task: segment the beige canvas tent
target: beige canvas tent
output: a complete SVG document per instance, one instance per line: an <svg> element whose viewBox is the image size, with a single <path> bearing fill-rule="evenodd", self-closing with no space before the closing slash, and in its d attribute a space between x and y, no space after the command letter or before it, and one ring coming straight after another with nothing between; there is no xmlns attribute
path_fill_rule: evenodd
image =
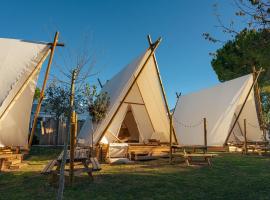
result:
<svg viewBox="0 0 270 200"><path fill-rule="evenodd" d="M51 44L47 43L42 43L30 42L22 40L1 38L0 41L0 111L0 147L14 146L27 147L28 142L29 124L32 103L38 77L43 63L51 51Z"/></svg>
<svg viewBox="0 0 270 200"><path fill-rule="evenodd" d="M231 142L235 143L240 142L244 142L244 119L246 119L247 125L247 140L254 141L263 141L263 132L260 127L256 105L256 99L254 95L253 84L254 77L251 74L229 81L222 83L208 89L182 96L180 98L173 117L174 125L179 145L184 146L205 145L204 134L204 127L203 118L206 118L207 124L207 146L222 146Z"/></svg>
<svg viewBox="0 0 270 200"><path fill-rule="evenodd" d="M92 146L92 136L93 138L93 144L104 143L106 144L114 142L139 143L146 143L150 139L154 139L165 143L169 143L169 122L168 109L159 73L157 64L155 59L154 52L159 42L159 40L148 49L124 68L110 80L106 83L101 92L107 92L110 98L110 104L105 118L98 124L92 124L90 119L87 119L78 136L78 141L81 145Z"/></svg>

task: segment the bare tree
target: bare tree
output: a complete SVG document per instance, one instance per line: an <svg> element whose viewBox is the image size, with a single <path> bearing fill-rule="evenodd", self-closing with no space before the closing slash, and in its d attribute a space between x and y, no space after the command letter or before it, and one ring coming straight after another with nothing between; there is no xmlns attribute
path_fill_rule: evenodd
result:
<svg viewBox="0 0 270 200"><path fill-rule="evenodd" d="M71 131L71 116L74 110L82 111L84 106L83 101L84 100L79 97L83 97L82 92L87 81L92 77L98 74L97 72L93 72L94 67L96 62L95 54L89 52L89 42L85 36L82 47L77 52L73 52L73 51L67 48L66 57L61 53L61 58L65 65L62 65L55 63L61 75L61 78L54 76L55 79L66 87L70 89L69 98L70 96L69 116L67 121L68 131L64 141L64 147L63 154L60 171L59 186L57 198L59 200L63 198L63 194L65 182L65 178L64 173L67 155L68 145L69 140Z"/></svg>

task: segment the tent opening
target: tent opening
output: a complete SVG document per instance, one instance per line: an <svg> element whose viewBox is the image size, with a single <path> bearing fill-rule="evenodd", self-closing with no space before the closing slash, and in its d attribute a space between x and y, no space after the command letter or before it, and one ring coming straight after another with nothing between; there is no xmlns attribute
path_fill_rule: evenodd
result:
<svg viewBox="0 0 270 200"><path fill-rule="evenodd" d="M129 105L127 112L123 121L119 132L118 137L122 142L131 143L139 143L139 131L133 114L130 106Z"/></svg>

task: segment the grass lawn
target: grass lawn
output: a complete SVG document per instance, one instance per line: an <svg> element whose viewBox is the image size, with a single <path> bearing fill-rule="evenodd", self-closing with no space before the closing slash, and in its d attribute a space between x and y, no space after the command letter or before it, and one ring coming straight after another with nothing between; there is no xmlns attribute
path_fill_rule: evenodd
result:
<svg viewBox="0 0 270 200"><path fill-rule="evenodd" d="M64 192L65 199L165 199L254 199L270 199L270 158L257 156L243 156L239 154L227 154L223 153L213 160L214 167L210 168L206 166L194 167L187 167L180 161L173 165L168 165L168 160L164 159L156 161L145 162L129 165L117 165L111 166L104 163L102 171L95 173L94 183L86 175L81 177L76 177L74 186L67 186ZM49 185L48 176L41 175L40 172L49 160L55 158L58 153L62 150L59 149L34 147L26 160L28 165L15 172L8 172L0 174L0 199L56 199L57 189Z"/></svg>

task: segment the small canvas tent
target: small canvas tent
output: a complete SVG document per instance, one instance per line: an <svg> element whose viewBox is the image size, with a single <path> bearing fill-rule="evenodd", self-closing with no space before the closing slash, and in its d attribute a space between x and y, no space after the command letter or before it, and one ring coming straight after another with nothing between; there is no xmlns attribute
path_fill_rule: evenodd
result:
<svg viewBox="0 0 270 200"><path fill-rule="evenodd" d="M159 40L140 56L133 61L106 83L101 92L107 92L110 99L110 104L105 118L98 124L92 124L90 119L87 119L82 128L78 136L78 142L84 145L91 146L93 136L93 144L104 143L120 142L135 143L141 143L145 142L149 139L155 139L161 142L169 142L169 110L166 104L165 96L160 78L157 64L154 55L154 50L157 47Z"/></svg>
<svg viewBox="0 0 270 200"><path fill-rule="evenodd" d="M262 141L263 137L262 138L263 133L260 127L256 106L256 100L253 89L251 91L245 104L244 103L253 84L253 75L247 75L236 79L219 84L214 87L197 92L182 96L180 98L173 117L174 125L179 145L185 146L204 145L204 127L203 118L206 118L207 124L207 146L222 146L228 142L243 142L244 138L243 129L244 131L244 119L247 119L247 139L253 141ZM233 125L242 107L243 109L239 116L238 121L233 128ZM231 133L228 139L227 138L230 132Z"/></svg>
<svg viewBox="0 0 270 200"><path fill-rule="evenodd" d="M50 45L45 43L37 43L14 39L7 39L1 38L0 41L0 147L15 146L27 147L28 142L29 124L32 103L38 77L42 64L51 51Z"/></svg>

